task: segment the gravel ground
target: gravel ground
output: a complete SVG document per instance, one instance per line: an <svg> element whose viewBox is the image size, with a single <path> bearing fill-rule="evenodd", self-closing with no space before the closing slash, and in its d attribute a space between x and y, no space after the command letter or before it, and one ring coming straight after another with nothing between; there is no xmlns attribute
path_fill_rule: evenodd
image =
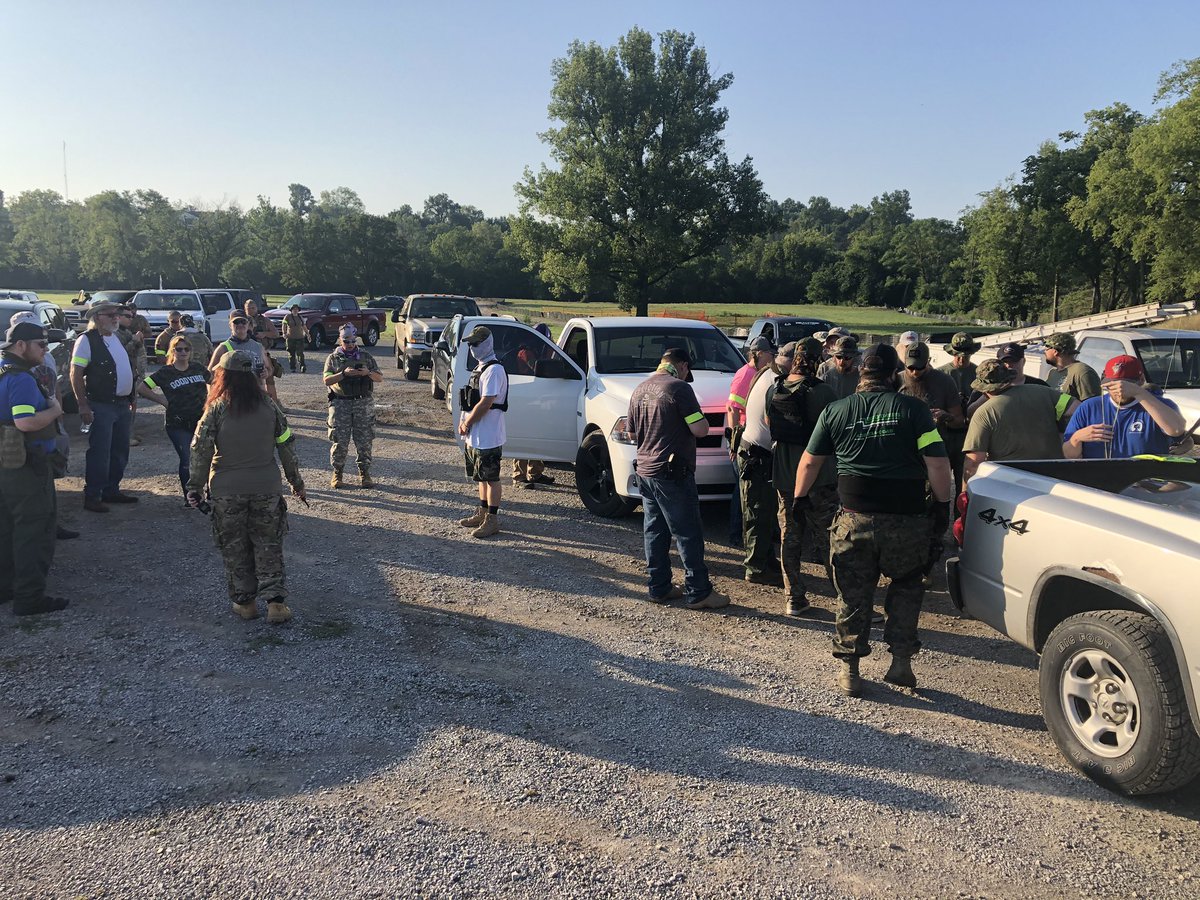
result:
<svg viewBox="0 0 1200 900"><path fill-rule="evenodd" d="M474 505L446 419L427 384L400 380L384 352L374 490L329 490L323 392L315 375L285 377L280 385L310 489L311 509L293 508L286 550L295 621L284 627L237 620L227 608L222 571L203 515L182 509L160 411L138 414L145 443L132 451L127 485L143 502L101 517L81 512L79 478L60 481L62 508L85 536L60 544L51 589L74 598L66 613L20 621L0 610L0 883L4 896L603 897L1176 897L1197 895L1200 789L1138 802L1112 796L1074 773L1057 754L1039 715L1034 657L975 622L958 620L940 590L928 598L917 694L882 684L886 653L864 661L864 698L844 699L833 686L830 585L817 577L818 612L802 621L784 618L779 592L742 583L736 553L718 542L709 546L714 575L736 604L716 614L644 603L640 519L598 521L578 503L569 469L554 470L558 486L506 496L499 539L477 543L453 522ZM725 509L706 512L709 534L724 535ZM76 438L74 469L82 466L83 438Z"/></svg>

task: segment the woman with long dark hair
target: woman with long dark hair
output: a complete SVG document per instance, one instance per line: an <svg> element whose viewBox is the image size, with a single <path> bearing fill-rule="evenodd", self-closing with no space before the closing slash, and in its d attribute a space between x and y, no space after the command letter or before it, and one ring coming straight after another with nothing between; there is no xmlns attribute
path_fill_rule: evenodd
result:
<svg viewBox="0 0 1200 900"><path fill-rule="evenodd" d="M229 593L235 613L247 621L258 617L257 600L266 602L268 622L279 624L290 620L281 544L288 525L277 456L294 495L306 503L306 493L293 447L294 438L282 410L264 392L254 371L254 359L238 349L224 354L216 364L209 397L192 442L187 499L190 505L200 509L206 487L210 499L214 539L225 563Z"/></svg>
<svg viewBox="0 0 1200 900"><path fill-rule="evenodd" d="M210 374L202 363L193 359L191 344L185 335L179 334L170 340L166 356L167 364L145 378L138 386L138 394L165 407L165 430L179 457L179 475L182 490L185 496L190 475L189 462L191 441L205 406ZM155 393L156 388L161 390L162 394Z"/></svg>

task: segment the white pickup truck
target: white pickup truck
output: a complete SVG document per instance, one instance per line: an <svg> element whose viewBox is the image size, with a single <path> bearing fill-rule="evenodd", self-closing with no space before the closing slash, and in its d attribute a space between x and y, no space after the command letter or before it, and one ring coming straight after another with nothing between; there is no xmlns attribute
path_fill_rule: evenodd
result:
<svg viewBox="0 0 1200 900"><path fill-rule="evenodd" d="M1123 459L984 463L958 499L959 518L953 527L961 552L946 563L948 586L954 605L1040 655L1039 676L1043 717L1061 753L1080 771L1109 788L1128 794L1164 793L1192 781L1200 771L1200 709L1200 606L1195 597L1200 579L1200 460Z"/></svg>
<svg viewBox="0 0 1200 900"><path fill-rule="evenodd" d="M575 318L565 323L557 346L526 325L507 319L456 316L445 330L440 351L452 355L450 384L464 386L474 362L459 342L477 324L492 330L496 353L509 375L510 398L506 421L505 457L574 463L577 489L583 504L594 514L611 518L629 514L641 501L634 470L636 448L625 435L625 419L632 390L656 367L664 350L675 347L686 349L693 359L694 390L710 426L709 436L698 439L696 479L701 500L727 500L737 485L724 436L724 411L733 375L746 362L727 336L711 324L693 320L650 317ZM455 423L461 407L457 389L446 391Z"/></svg>

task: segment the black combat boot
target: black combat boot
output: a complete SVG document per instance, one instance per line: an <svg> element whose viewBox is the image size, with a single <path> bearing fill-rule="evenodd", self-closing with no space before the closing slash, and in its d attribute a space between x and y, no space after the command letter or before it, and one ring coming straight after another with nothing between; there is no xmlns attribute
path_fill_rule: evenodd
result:
<svg viewBox="0 0 1200 900"><path fill-rule="evenodd" d="M891 684L911 689L915 689L917 685L915 675L912 670L909 657L893 655L892 661L883 680Z"/></svg>

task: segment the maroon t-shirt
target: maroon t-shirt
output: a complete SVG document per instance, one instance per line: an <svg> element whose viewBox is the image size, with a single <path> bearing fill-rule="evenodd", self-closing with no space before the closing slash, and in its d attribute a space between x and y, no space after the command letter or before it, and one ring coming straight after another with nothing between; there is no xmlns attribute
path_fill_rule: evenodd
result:
<svg viewBox="0 0 1200 900"><path fill-rule="evenodd" d="M699 421L704 417L694 392L689 384L671 375L655 373L634 390L630 400L628 426L637 444L637 473L644 477L669 477L668 462L673 453L693 473L696 467L696 439L690 430L689 423Z"/></svg>

